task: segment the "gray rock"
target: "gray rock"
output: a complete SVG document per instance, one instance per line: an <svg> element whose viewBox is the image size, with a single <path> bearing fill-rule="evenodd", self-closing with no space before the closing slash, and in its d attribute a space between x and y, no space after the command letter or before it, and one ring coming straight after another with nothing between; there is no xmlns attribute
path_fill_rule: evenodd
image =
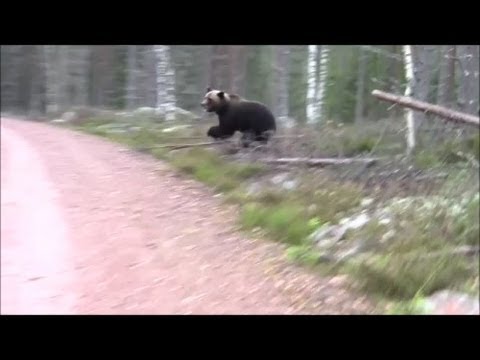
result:
<svg viewBox="0 0 480 360"><path fill-rule="evenodd" d="M432 295L426 299L425 311L433 315L479 315L479 299L468 294L446 290L442 290Z"/></svg>
<svg viewBox="0 0 480 360"><path fill-rule="evenodd" d="M337 242L342 239L345 234L347 229L343 226L334 225L332 226L322 227L310 235L310 239L318 245L316 246L323 248L332 246Z"/></svg>
<svg viewBox="0 0 480 360"><path fill-rule="evenodd" d="M76 120L78 117L77 113L72 111L67 111L69 112L66 112L60 117L67 122L70 122Z"/></svg>
<svg viewBox="0 0 480 360"><path fill-rule="evenodd" d="M357 216L353 218L347 218L340 220L340 224L346 227L346 229L357 229L362 227L370 221L370 216L363 212Z"/></svg>
<svg viewBox="0 0 480 360"><path fill-rule="evenodd" d="M282 183L282 187L286 190L292 190L296 188L298 182L295 180L289 180Z"/></svg>
<svg viewBox="0 0 480 360"><path fill-rule="evenodd" d="M372 198L366 198L362 199L361 203L361 207L366 207L373 203L374 199Z"/></svg>
<svg viewBox="0 0 480 360"><path fill-rule="evenodd" d="M133 113L135 114L150 115L155 115L155 113L156 109L151 107L140 107L136 109L135 109Z"/></svg>
<svg viewBox="0 0 480 360"><path fill-rule="evenodd" d="M246 190L248 195L254 195L259 193L262 189L261 183L255 182L253 183L252 183L247 186L247 190Z"/></svg>
<svg viewBox="0 0 480 360"><path fill-rule="evenodd" d="M272 177L270 181L275 185L279 185L284 182L288 180L287 179L289 175L288 173L280 173L282 174L278 174Z"/></svg>

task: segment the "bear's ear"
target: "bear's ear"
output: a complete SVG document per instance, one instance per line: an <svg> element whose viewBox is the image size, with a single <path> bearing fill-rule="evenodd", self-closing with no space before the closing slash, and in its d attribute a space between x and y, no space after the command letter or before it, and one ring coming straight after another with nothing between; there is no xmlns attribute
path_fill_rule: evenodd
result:
<svg viewBox="0 0 480 360"><path fill-rule="evenodd" d="M223 99L225 94L223 93L225 92L222 91L218 92L217 96L221 99Z"/></svg>
<svg viewBox="0 0 480 360"><path fill-rule="evenodd" d="M206 91L207 93L211 91L212 89L209 87L208 86Z"/></svg>

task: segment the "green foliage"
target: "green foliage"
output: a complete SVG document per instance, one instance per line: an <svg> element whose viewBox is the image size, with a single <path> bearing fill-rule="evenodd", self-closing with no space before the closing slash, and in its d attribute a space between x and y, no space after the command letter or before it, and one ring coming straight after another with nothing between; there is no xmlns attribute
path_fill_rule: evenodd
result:
<svg viewBox="0 0 480 360"><path fill-rule="evenodd" d="M327 83L325 98L325 113L327 118L339 122L348 123L353 121L355 109L360 49L359 46L329 46L330 50ZM364 113L367 119L375 120L390 116L387 110L389 105L376 99L369 95L375 89L392 90L398 93L403 90L397 85L402 85L404 81L403 69L400 61L388 58L384 55L364 50L362 56L366 56L365 91L363 95L364 107ZM384 46L374 46L393 55L401 55L400 47Z"/></svg>
<svg viewBox="0 0 480 360"><path fill-rule="evenodd" d="M409 301L401 301L393 303L391 307L387 312L387 315L422 315L426 314L427 306L425 298L417 296L413 299Z"/></svg>
<svg viewBox="0 0 480 360"><path fill-rule="evenodd" d="M275 239L292 244L303 244L311 233L327 222L334 221L341 214L358 205L361 198L361 192L352 185L337 185L325 182L318 191L314 180L306 176L302 180L302 184L296 189L287 192L276 189L266 188L257 194L243 197L237 195L245 205L242 210L241 221L244 228L253 228L260 227Z"/></svg>
<svg viewBox="0 0 480 360"><path fill-rule="evenodd" d="M416 198L393 202L389 207L392 214L392 223L387 227L378 225L365 227L351 234L352 237L364 239L377 250L366 260L351 264L345 267L366 291L399 300L408 300L418 295L427 296L439 290L446 288L460 289L478 273L478 263L473 263L461 254L456 254L454 250L461 246L479 246L479 202L477 194L465 194L460 198L454 196L433 198ZM381 245L379 239L386 239ZM390 235L386 238L387 230Z"/></svg>
<svg viewBox="0 0 480 360"><path fill-rule="evenodd" d="M287 248L287 257L292 261L298 262L305 265L314 267L319 262L320 254L312 249L311 245L295 245Z"/></svg>
<svg viewBox="0 0 480 360"><path fill-rule="evenodd" d="M228 192L233 190L239 187L241 181L254 176L263 170L262 166L246 164L234 164L223 160L218 155L211 151L203 149L189 149L171 157L170 160L174 166L192 175L197 179L221 191Z"/></svg>
<svg viewBox="0 0 480 360"><path fill-rule="evenodd" d="M257 203L249 203L244 206L241 213L241 222L245 229L260 227L267 231L268 234L272 235L275 239L292 244L301 244L309 234L311 230L309 226L308 221L305 215L305 210L300 206L292 204L283 204L274 207L270 207Z"/></svg>
<svg viewBox="0 0 480 360"><path fill-rule="evenodd" d="M384 296L396 299L411 299L419 291L423 294L428 295L445 288L460 284L470 278L472 274L467 263L461 257L453 258L447 255L442 258L432 259L427 261L421 256L408 259L395 253L390 256L386 257L380 257L369 263L360 263L357 267L353 267L351 272L356 278L358 282L367 292Z"/></svg>
<svg viewBox="0 0 480 360"><path fill-rule="evenodd" d="M467 149L466 151L473 154L478 161L480 158L480 136L478 132L477 134L472 136L467 139L465 145Z"/></svg>
<svg viewBox="0 0 480 360"><path fill-rule="evenodd" d="M330 48L327 83L325 98L325 113L328 119L336 120L347 123L353 121L354 115L357 74L356 67L356 47L352 46L335 46Z"/></svg>
<svg viewBox="0 0 480 360"><path fill-rule="evenodd" d="M460 138L447 139L442 141L438 141L433 145L429 142L422 143L422 137L419 137L419 143L414 155L414 164L420 168L430 168L469 161L469 158L478 160L480 151L479 146L479 135L477 131L476 134L471 135L466 138Z"/></svg>
<svg viewBox="0 0 480 360"><path fill-rule="evenodd" d="M319 224L329 222L333 222L341 216L345 215L348 211L359 206L363 195L361 189L357 186L353 184L340 184L326 180L319 184L317 179L311 176L305 175L301 186L290 196L295 198L307 207L315 204L315 210L309 212L310 216L319 219Z"/></svg>

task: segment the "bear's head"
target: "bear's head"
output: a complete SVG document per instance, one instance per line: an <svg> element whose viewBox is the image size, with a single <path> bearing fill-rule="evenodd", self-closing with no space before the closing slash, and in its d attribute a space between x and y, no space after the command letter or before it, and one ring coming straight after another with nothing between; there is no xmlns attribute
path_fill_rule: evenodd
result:
<svg viewBox="0 0 480 360"><path fill-rule="evenodd" d="M223 91L219 90L215 90L208 87L206 93L202 102L201 101L201 106L208 112L217 112L229 104L231 99L229 94Z"/></svg>
<svg viewBox="0 0 480 360"><path fill-rule="evenodd" d="M208 87L206 93L202 102L201 101L201 106L208 112L217 112L217 113L231 104L237 104L245 101L245 99L240 96L236 94L231 94L224 91L211 89L212 88Z"/></svg>

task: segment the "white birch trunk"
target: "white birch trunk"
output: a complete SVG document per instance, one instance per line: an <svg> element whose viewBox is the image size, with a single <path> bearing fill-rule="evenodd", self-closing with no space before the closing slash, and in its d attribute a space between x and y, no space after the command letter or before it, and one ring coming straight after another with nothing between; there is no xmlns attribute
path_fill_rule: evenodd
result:
<svg viewBox="0 0 480 360"><path fill-rule="evenodd" d="M318 104L317 113L321 122L324 120L324 99L326 91L326 84L328 77L329 50L329 47L326 45L321 46L320 60L319 73L318 96L315 102Z"/></svg>
<svg viewBox="0 0 480 360"><path fill-rule="evenodd" d="M412 95L412 91L414 79L413 62L411 49L411 45L403 45L404 60L405 72L407 84L405 92L405 96L409 97ZM413 150L415 146L415 123L414 119L413 110L406 108L407 132L407 154L410 154Z"/></svg>
<svg viewBox="0 0 480 360"><path fill-rule="evenodd" d="M157 71L156 69L157 85L157 101L156 106L158 114L165 117L165 120L169 121L175 119L175 108L176 104L175 91L175 76L174 69L171 63L170 56L170 50L168 46L162 45L155 45L156 63Z"/></svg>
<svg viewBox="0 0 480 360"><path fill-rule="evenodd" d="M317 110L318 108L315 97L315 91L317 86L316 81L316 74L318 70L316 65L317 59L317 50L318 50L316 45L308 45L308 67L307 74L308 72L307 106L307 123L311 124L315 123L318 118Z"/></svg>

